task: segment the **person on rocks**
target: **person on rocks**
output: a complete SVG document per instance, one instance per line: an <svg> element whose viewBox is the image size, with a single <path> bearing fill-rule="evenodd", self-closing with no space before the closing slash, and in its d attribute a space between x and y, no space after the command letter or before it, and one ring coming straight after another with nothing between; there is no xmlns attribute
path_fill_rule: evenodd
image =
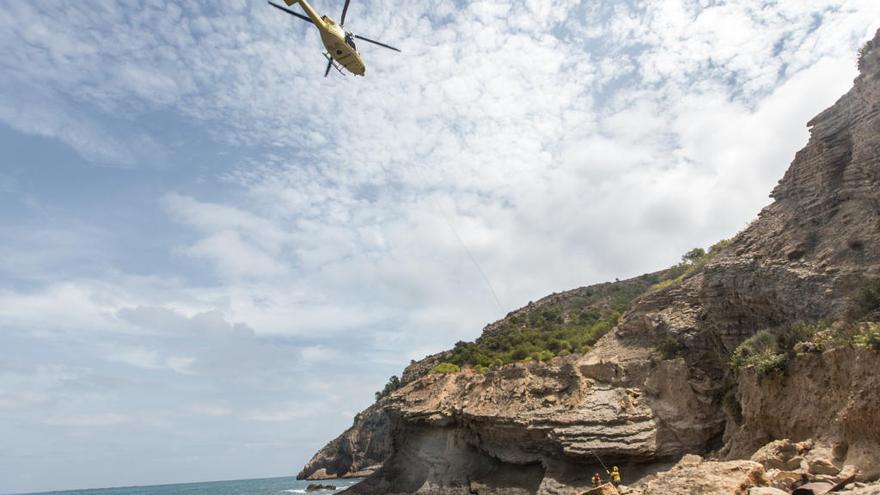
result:
<svg viewBox="0 0 880 495"><path fill-rule="evenodd" d="M593 475L592 480L592 484L593 488L595 488L599 487L602 483L602 479L599 473L598 472Z"/></svg>
<svg viewBox="0 0 880 495"><path fill-rule="evenodd" d="M613 466L612 470L609 474L611 479L611 483L615 486L619 486L621 482L621 478L618 467L617 466Z"/></svg>

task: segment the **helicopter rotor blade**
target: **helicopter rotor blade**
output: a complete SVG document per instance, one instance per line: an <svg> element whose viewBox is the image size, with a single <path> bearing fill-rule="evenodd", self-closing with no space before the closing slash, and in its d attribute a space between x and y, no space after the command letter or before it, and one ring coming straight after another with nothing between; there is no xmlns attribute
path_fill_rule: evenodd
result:
<svg viewBox="0 0 880 495"><path fill-rule="evenodd" d="M343 27L345 22L347 11L349 7L350 1L351 0L346 0L344 6L341 17L340 22L340 27Z"/></svg>
<svg viewBox="0 0 880 495"><path fill-rule="evenodd" d="M313 23L311 19L305 15L298 13L269 1L268 4L276 8L296 17L306 21L306 22Z"/></svg>
<svg viewBox="0 0 880 495"><path fill-rule="evenodd" d="M401 50L392 46L383 43L364 37L360 35L354 34L353 37L361 40L381 46L394 51L401 52Z"/></svg>

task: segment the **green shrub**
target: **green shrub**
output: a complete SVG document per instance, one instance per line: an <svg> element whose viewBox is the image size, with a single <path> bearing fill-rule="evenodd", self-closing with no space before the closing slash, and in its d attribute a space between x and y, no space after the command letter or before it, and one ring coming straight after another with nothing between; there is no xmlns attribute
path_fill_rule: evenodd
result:
<svg viewBox="0 0 880 495"><path fill-rule="evenodd" d="M500 323L495 332L482 337L475 342L457 342L447 361L460 367L479 366L491 367L526 360L545 361L553 357L585 352L618 323L630 303L638 294L628 292L612 298L607 306L584 309L576 307L566 311L564 307L530 308Z"/></svg>
<svg viewBox="0 0 880 495"><path fill-rule="evenodd" d="M853 294L850 299L850 313L849 311L850 320L869 319L880 317L880 279L869 281Z"/></svg>
<svg viewBox="0 0 880 495"><path fill-rule="evenodd" d="M384 387L383 390L375 392L375 396L376 402L383 398L389 395L394 391L398 389L402 384L400 380L396 375L392 375L389 380Z"/></svg>
<svg viewBox="0 0 880 495"><path fill-rule="evenodd" d="M549 360L555 356L555 354L548 350L540 350L531 354L530 356L533 360L538 361L545 361Z"/></svg>
<svg viewBox="0 0 880 495"><path fill-rule="evenodd" d="M797 322L782 331L777 338L777 344L779 349L786 352L792 352L796 344L803 342L809 342L813 341L818 332L828 326L821 322L811 323Z"/></svg>
<svg viewBox="0 0 880 495"><path fill-rule="evenodd" d="M873 47L873 41L869 40L859 49L857 66L859 70L864 70L866 61L867 54L870 52Z"/></svg>
<svg viewBox="0 0 880 495"><path fill-rule="evenodd" d="M839 322L839 323L824 331L817 333L811 341L819 350L824 351L835 348L842 347L871 348L880 350L880 345L875 344L877 329L877 324L872 322L853 323L849 322Z"/></svg>
<svg viewBox="0 0 880 495"><path fill-rule="evenodd" d="M684 348L683 344L673 335L667 335L658 346L658 350L660 351L663 358L668 360L678 358L683 354Z"/></svg>
<svg viewBox="0 0 880 495"><path fill-rule="evenodd" d="M549 301L533 302L492 326L491 330L473 342L457 342L444 361L462 368L495 367L519 361L534 360L547 360L555 356L562 356L590 351L595 343L617 325L634 300L650 289L651 285L670 274L678 276L686 271L688 267L676 267L657 274L650 274L631 280L579 289Z"/></svg>
<svg viewBox="0 0 880 495"><path fill-rule="evenodd" d="M742 406L739 399L737 387L735 383L731 383L725 390L722 397L721 402L723 410L738 423L742 423Z"/></svg>
<svg viewBox="0 0 880 495"><path fill-rule="evenodd" d="M459 341L455 344L448 362L461 366L466 365L474 365L491 366L493 362L493 356L488 350L481 347L475 343L468 343Z"/></svg>
<svg viewBox="0 0 880 495"><path fill-rule="evenodd" d="M714 256L718 254L722 250L731 244L732 240L730 239L722 239L711 246L709 250L709 255Z"/></svg>
<svg viewBox="0 0 880 495"><path fill-rule="evenodd" d="M452 363L447 362L443 362L435 366L431 371L431 373L441 373L443 374L456 373L460 372L460 367Z"/></svg>
<svg viewBox="0 0 880 495"><path fill-rule="evenodd" d="M659 290L665 289L674 285L676 285L682 281L684 277L677 277L675 278L662 280L653 286L654 289Z"/></svg>
<svg viewBox="0 0 880 495"><path fill-rule="evenodd" d="M711 246L708 252L702 248L693 248L682 256L682 262L666 272L664 276L654 284L652 288L656 290L661 290L678 284L704 266L723 249L729 245L731 241L728 238L717 242Z"/></svg>
<svg viewBox="0 0 880 495"><path fill-rule="evenodd" d="M477 365L472 368L478 373L483 374L484 374L490 370L491 369L487 366Z"/></svg>
<svg viewBox="0 0 880 495"><path fill-rule="evenodd" d="M706 259L707 255L706 251L702 248L694 248L682 256L682 261L686 263L692 264L696 264L705 259Z"/></svg>
<svg viewBox="0 0 880 495"><path fill-rule="evenodd" d="M551 340L548 344L548 350L557 355L561 354L563 352L567 351L570 353L572 347L571 343L567 340Z"/></svg>
<svg viewBox="0 0 880 495"><path fill-rule="evenodd" d="M747 368L756 370L759 377L763 377L783 371L787 360L787 354L779 352L777 338L766 330L762 330L740 344L731 356L730 365L735 372Z"/></svg>
<svg viewBox="0 0 880 495"><path fill-rule="evenodd" d="M855 347L869 349L876 351L880 351L880 324L875 323L864 323L858 326L859 331L856 334L853 339L853 343Z"/></svg>

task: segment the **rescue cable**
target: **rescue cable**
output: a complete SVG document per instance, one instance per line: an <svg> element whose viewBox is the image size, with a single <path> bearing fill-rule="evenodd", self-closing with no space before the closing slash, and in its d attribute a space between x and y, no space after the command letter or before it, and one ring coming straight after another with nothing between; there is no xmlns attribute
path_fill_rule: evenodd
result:
<svg viewBox="0 0 880 495"><path fill-rule="evenodd" d="M595 452L591 451L590 453L599 461L605 471L610 474L610 472L607 467L603 462L601 459Z"/></svg>
<svg viewBox="0 0 880 495"><path fill-rule="evenodd" d="M467 255L470 260L477 270L484 281L500 312L504 314L504 308L489 278L478 261L457 231L452 220L440 206L436 199L432 196L428 195L429 200L431 201L436 211L441 215L456 239ZM428 185L429 182L421 169L420 165L416 164L413 168L420 177L424 185Z"/></svg>

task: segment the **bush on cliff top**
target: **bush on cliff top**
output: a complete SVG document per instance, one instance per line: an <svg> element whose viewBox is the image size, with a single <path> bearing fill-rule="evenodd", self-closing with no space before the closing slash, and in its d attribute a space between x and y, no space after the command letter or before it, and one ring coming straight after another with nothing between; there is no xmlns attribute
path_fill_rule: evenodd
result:
<svg viewBox="0 0 880 495"><path fill-rule="evenodd" d="M460 372L460 367L452 363L444 362L439 364L432 368L431 373L441 373L443 374L456 373Z"/></svg>
<svg viewBox="0 0 880 495"><path fill-rule="evenodd" d="M857 66L859 70L865 70L866 58L868 54L873 48L873 41L869 40L859 49L858 56Z"/></svg>
<svg viewBox="0 0 880 495"><path fill-rule="evenodd" d="M557 356L587 352L595 342L616 325L622 314L620 310L625 310L632 299L627 297L612 308L601 310L577 311L566 314L559 308L537 308L503 322L496 331L479 339L475 342L457 342L447 361L458 366L484 367L489 368L519 361L545 361Z"/></svg>
<svg viewBox="0 0 880 495"><path fill-rule="evenodd" d="M695 248L689 251L682 256L682 261L670 269L666 271L665 276L660 279L652 288L656 290L664 289L678 284L704 266L712 259L731 243L731 239L724 239L714 244L709 248L708 252L702 248Z"/></svg>
<svg viewBox="0 0 880 495"><path fill-rule="evenodd" d="M537 304L531 303L525 308L511 314L474 342L457 342L446 361L459 367L490 368L521 361L545 361L557 356L588 352L597 341L614 327L636 299L651 288L677 283L703 266L729 244L730 240L721 240L707 250L696 248L682 256L682 263L662 272L626 281L600 285L571 291L556 300ZM669 354L678 354L682 350L669 348Z"/></svg>
<svg viewBox="0 0 880 495"><path fill-rule="evenodd" d="M400 380L396 375L392 375L389 380L384 387L383 390L375 392L375 397L376 401L378 401L385 397L389 395L394 391L398 389L402 384Z"/></svg>

